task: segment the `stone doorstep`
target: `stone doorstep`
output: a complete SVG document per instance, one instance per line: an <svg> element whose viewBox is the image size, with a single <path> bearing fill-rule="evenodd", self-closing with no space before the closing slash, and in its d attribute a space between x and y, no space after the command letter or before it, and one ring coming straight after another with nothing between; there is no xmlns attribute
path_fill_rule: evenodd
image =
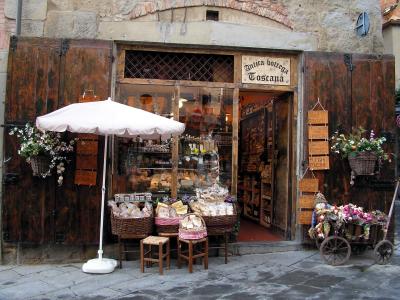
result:
<svg viewBox="0 0 400 300"><path fill-rule="evenodd" d="M97 246L89 246L85 247L57 245L29 246L20 245L19 250L16 244L9 243L5 243L3 247L3 260L2 264L24 264L67 263L80 263L88 259L96 257L97 253ZM280 252L304 250L305 246L296 241L282 241L278 242L244 242L230 243L228 246L230 255L239 256L253 254L263 254ZM118 258L118 244L110 244L105 246L104 252L106 257L111 257ZM216 256L218 253L216 249L211 249L210 256ZM220 256L223 256L223 249L220 249ZM139 253L135 253L134 257L139 257ZM139 250L139 246L137 246L136 250Z"/></svg>

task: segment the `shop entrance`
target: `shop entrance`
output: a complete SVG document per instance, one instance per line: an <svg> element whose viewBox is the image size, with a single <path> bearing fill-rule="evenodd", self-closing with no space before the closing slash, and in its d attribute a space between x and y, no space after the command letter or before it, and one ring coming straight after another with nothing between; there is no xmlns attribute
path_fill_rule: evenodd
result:
<svg viewBox="0 0 400 300"><path fill-rule="evenodd" d="M290 212L291 208L290 185L290 171L292 167L291 148L292 133L291 129L292 107L292 93L282 92L270 92L240 91L239 151L238 198L242 207L241 224L238 238L238 242L273 241L285 240L290 237Z"/></svg>

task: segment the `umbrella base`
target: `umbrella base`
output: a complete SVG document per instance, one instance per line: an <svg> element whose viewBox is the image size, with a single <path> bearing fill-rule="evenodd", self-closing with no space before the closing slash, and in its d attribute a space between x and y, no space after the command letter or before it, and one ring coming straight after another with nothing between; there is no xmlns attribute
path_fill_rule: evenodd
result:
<svg viewBox="0 0 400 300"><path fill-rule="evenodd" d="M82 267L82 271L86 273L101 274L105 274L113 272L115 268L117 265L117 261L113 259L101 258L95 258L97 259L92 259L87 261Z"/></svg>

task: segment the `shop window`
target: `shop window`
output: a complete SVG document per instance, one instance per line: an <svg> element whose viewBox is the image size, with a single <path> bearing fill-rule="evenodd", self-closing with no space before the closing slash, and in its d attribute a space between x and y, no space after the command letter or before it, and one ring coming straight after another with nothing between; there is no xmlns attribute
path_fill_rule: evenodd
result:
<svg viewBox="0 0 400 300"><path fill-rule="evenodd" d="M167 117L174 117L186 125L185 131L176 144L171 140L144 140L139 137L135 139L117 138L114 163L115 162L116 179L113 192L151 192L155 198L169 196L176 190L178 198L187 195L194 195L197 187L207 187L218 183L231 189L232 169L232 104L233 90L221 88L191 87L181 87L179 97L175 88L170 86L119 84L117 90L117 98L119 102ZM174 116L173 111L180 114ZM178 154L176 159L173 153Z"/></svg>
<svg viewBox="0 0 400 300"><path fill-rule="evenodd" d="M117 184L115 192L152 192L155 196L160 195L170 195L171 190L172 170L172 162L171 141L158 139L152 140L144 140L139 137L134 139L120 138L117 139L117 147L118 151L113 152L116 153L117 171ZM167 117L172 117L172 107L174 95L174 89L170 87L143 85L120 84L119 86L118 93L119 102L154 113Z"/></svg>
<svg viewBox="0 0 400 300"><path fill-rule="evenodd" d="M218 183L230 188L231 184L232 140L232 90L220 88L213 88L193 87L191 88L181 88L179 103L179 121L185 123L186 128L180 142L179 153L178 176L178 190L180 193L191 192L198 187L206 187Z"/></svg>
<svg viewBox="0 0 400 300"><path fill-rule="evenodd" d="M125 55L125 61L124 78L131 78L173 80L203 81L212 82L233 82L234 57L230 55L218 55L204 54L158 52L126 50Z"/></svg>

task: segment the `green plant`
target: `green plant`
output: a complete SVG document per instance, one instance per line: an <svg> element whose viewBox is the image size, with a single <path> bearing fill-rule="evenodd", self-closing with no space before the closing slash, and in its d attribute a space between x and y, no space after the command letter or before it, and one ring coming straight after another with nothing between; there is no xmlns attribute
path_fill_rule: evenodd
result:
<svg viewBox="0 0 400 300"><path fill-rule="evenodd" d="M382 146L386 141L386 137L375 137L375 134L373 130L370 131L369 138L366 130L361 127L357 129L353 129L352 134L346 135L337 131L334 134L331 138L332 145L331 147L331 151L338 154L341 154L343 158L354 156L361 152L370 152L375 153L379 160L390 160L389 154L385 152Z"/></svg>
<svg viewBox="0 0 400 300"><path fill-rule="evenodd" d="M22 128L16 127L10 130L9 135L14 135L18 138L20 145L18 153L21 157L25 158L28 163L30 163L33 157L42 156L46 156L50 158L50 163L47 172L40 175L44 178L50 176L53 169L56 167L58 176L58 184L62 186L63 178L62 174L65 170L65 165L68 161L66 155L74 150L74 146L76 139L73 139L68 142L61 141L61 133L40 131L35 127L28 123Z"/></svg>

